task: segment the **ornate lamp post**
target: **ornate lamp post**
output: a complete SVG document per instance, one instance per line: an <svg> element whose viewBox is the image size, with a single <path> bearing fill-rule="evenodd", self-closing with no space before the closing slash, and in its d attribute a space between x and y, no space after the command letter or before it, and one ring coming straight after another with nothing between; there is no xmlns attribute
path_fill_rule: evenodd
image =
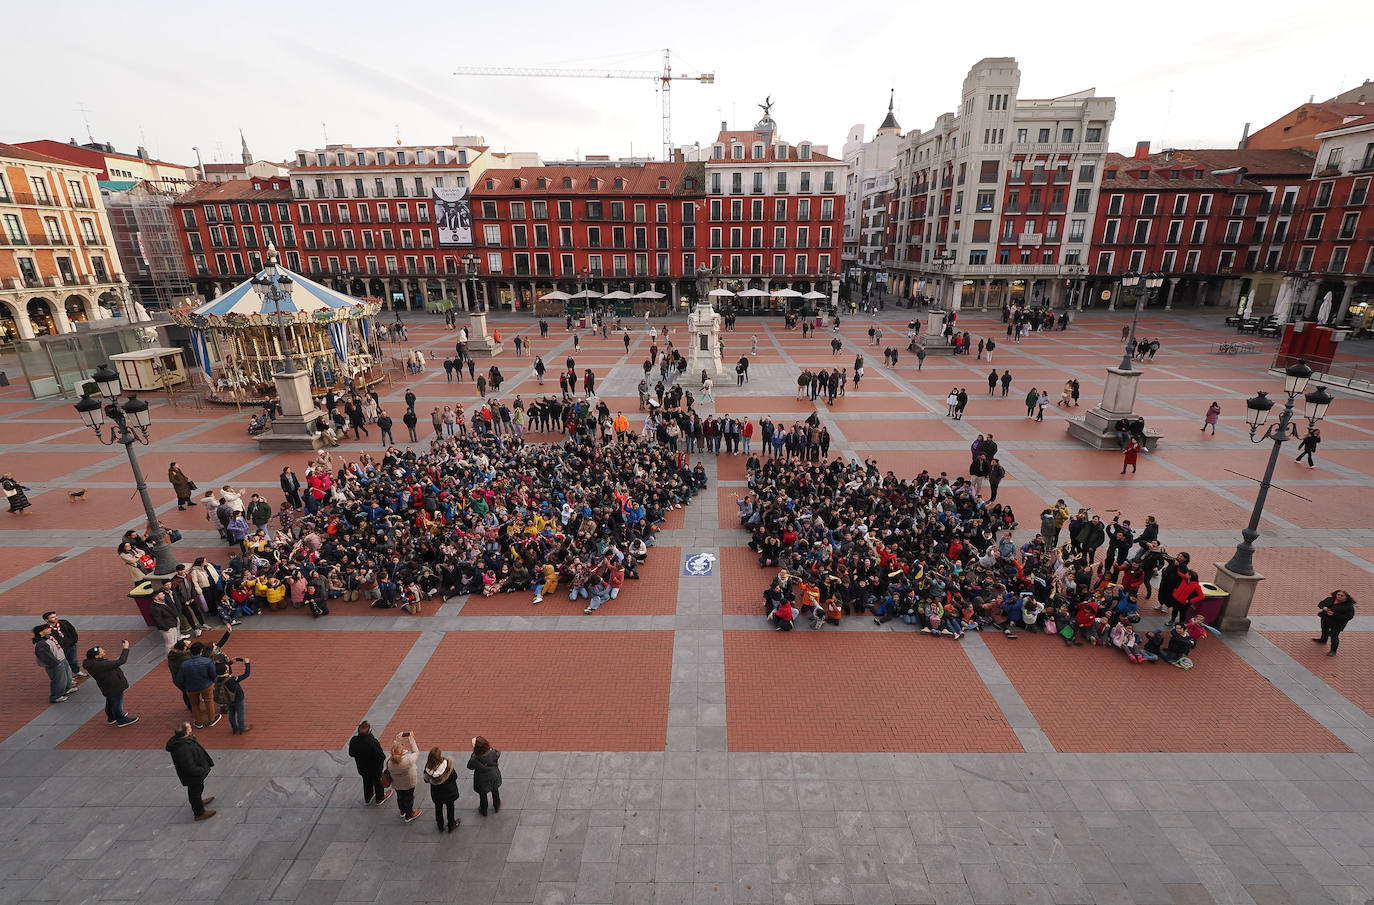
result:
<svg viewBox="0 0 1374 905"><path fill-rule="evenodd" d="M1242 531L1242 539L1230 560L1224 564L1216 563L1216 583L1231 594L1222 615L1220 628L1227 631L1248 631L1250 624L1248 614L1256 586L1265 577L1254 570L1254 542L1259 536L1259 524L1282 446L1286 441L1299 439L1302 435L1294 421L1294 404L1300 394L1305 400L1304 414L1310 429L1324 417L1333 398L1322 385L1304 393L1313 371L1302 360L1286 367L1284 389L1287 397L1278 421L1261 430L1275 402L1262 390L1246 402L1250 441L1257 444L1270 440L1272 448L1248 524Z"/></svg>
<svg viewBox="0 0 1374 905"><path fill-rule="evenodd" d="M470 251L464 254L461 259L470 284L470 305L469 310L486 311L485 302L479 305L477 295L477 277L479 272L480 258L476 253Z"/></svg>
<svg viewBox="0 0 1374 905"><path fill-rule="evenodd" d="M148 444L150 420L148 404L132 394L120 405L121 386L118 373L107 364L103 364L91 375L105 403L84 393L74 407L103 445L121 444L125 447L147 520L147 536L152 548L156 575L167 575L176 572L178 562L169 545L149 495L143 473L133 448L135 443ZM113 422L108 435L102 430L106 416Z"/></svg>
<svg viewBox="0 0 1374 905"><path fill-rule="evenodd" d="M291 288L295 283L290 277L280 272L278 265L279 259L275 244L270 244L268 250L268 255L265 267L261 274L253 277L250 282L260 299L272 303L275 311L279 335L280 351L284 361L282 373L286 375L294 375L296 371L296 363L290 347L289 339L281 309L281 303L291 301Z"/></svg>
<svg viewBox="0 0 1374 905"><path fill-rule="evenodd" d="M1121 282L1123 287L1134 294L1136 300L1130 329L1124 350L1120 370L1131 371L1135 345L1135 335L1140 311L1143 303L1152 292L1163 285L1164 278L1160 274L1152 273L1144 275L1132 271L1122 276Z"/></svg>

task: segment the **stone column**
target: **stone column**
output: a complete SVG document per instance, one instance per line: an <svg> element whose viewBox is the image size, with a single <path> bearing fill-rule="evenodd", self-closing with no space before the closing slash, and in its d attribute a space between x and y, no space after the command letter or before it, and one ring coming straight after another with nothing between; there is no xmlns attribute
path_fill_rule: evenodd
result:
<svg viewBox="0 0 1374 905"><path fill-rule="evenodd" d="M1172 299L1173 293L1177 280L1170 278L1166 278L1164 282L1163 292L1165 304L1165 310L1171 310L1172 306Z"/></svg>
<svg viewBox="0 0 1374 905"><path fill-rule="evenodd" d="M1348 314L1355 286L1355 281L1344 281L1344 288L1339 307L1334 320L1334 324L1340 324Z"/></svg>
<svg viewBox="0 0 1374 905"><path fill-rule="evenodd" d="M1115 367L1108 367L1101 403L1084 414L1083 419L1070 419L1067 424L1068 433L1077 439L1098 449L1114 449L1118 447L1115 429L1116 422L1124 417L1133 416L1133 407L1137 392L1139 380L1143 372L1134 369L1125 370Z"/></svg>
<svg viewBox="0 0 1374 905"><path fill-rule="evenodd" d="M1123 289L1119 281L1113 281L1111 285L1111 296L1108 305L1108 311L1112 311L1116 310L1116 306L1117 300Z"/></svg>
<svg viewBox="0 0 1374 905"><path fill-rule="evenodd" d="M429 283L428 279L421 279L419 282L422 301L422 307L427 307L428 302L430 301L429 292Z"/></svg>
<svg viewBox="0 0 1374 905"><path fill-rule="evenodd" d="M1221 631L1236 632L1248 632L1251 623L1248 614L1257 586L1266 577L1258 573L1246 576L1231 572L1222 562L1215 562L1214 566L1216 570L1214 583L1230 594L1222 610L1218 627Z"/></svg>
<svg viewBox="0 0 1374 905"><path fill-rule="evenodd" d="M31 340L35 338L31 321L28 315L24 302L20 300L14 300L7 305L13 318L19 339Z"/></svg>

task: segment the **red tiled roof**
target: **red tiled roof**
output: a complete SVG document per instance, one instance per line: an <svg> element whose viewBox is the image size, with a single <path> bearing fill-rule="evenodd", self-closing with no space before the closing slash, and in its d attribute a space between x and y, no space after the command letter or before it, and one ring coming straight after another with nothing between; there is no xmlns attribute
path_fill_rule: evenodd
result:
<svg viewBox="0 0 1374 905"><path fill-rule="evenodd" d="M52 156L23 146L4 143L0 143L0 157L29 160L36 162L66 166L85 166L68 160ZM90 169L101 169L98 167L84 167Z"/></svg>
<svg viewBox="0 0 1374 905"><path fill-rule="evenodd" d="M766 146L766 157L758 163L773 161L780 162L775 156L775 144L769 144L770 133L766 131L744 130L720 131L715 142L726 146L726 161L708 161L714 164L722 164L731 161L729 149L733 143L741 144L750 149L755 142L762 141ZM784 159L788 162L807 162L811 161L828 162L838 162L838 159L812 150L811 157L805 159L798 156L797 144L785 144L789 155ZM735 163L743 162L736 159Z"/></svg>
<svg viewBox="0 0 1374 905"><path fill-rule="evenodd" d="M657 195L670 196L678 192L691 164L681 163L648 163L641 166L559 166L525 167L514 169L487 169L474 183L474 192L478 194L487 192L506 193L529 191L548 194L599 195L619 193L627 195ZM697 172L698 190L704 189L702 174ZM546 180L546 188L540 189L537 183L540 176ZM594 177L601 180L599 187L592 188L591 181ZM615 188L616 177L623 179L623 188ZM564 178L572 180L571 188L564 188ZM660 179L668 179L666 190L660 187ZM513 184L517 178L522 180L522 187L517 189ZM489 179L494 182L494 189L485 188Z"/></svg>
<svg viewBox="0 0 1374 905"><path fill-rule="evenodd" d="M1198 161L1213 169L1224 169L1234 167L1245 167L1250 175L1309 175L1316 156L1308 152L1297 149L1172 149L1172 153L1181 159Z"/></svg>
<svg viewBox="0 0 1374 905"><path fill-rule="evenodd" d="M276 178L279 187L275 190L271 188L272 178L248 178L219 183L199 183L180 195L174 203L181 204L208 202L227 202L253 200L268 202L281 202L291 200L292 195L287 177Z"/></svg>
<svg viewBox="0 0 1374 905"><path fill-rule="evenodd" d="M1362 127L1374 124L1374 114L1368 114L1369 105L1349 105L1354 106L1363 107L1365 113L1356 119L1333 126L1329 131L1334 131L1357 127Z"/></svg>
<svg viewBox="0 0 1374 905"><path fill-rule="evenodd" d="M1232 193L1248 193L1263 192L1262 188L1248 180L1238 184L1229 179L1212 175L1211 170L1228 168L1210 166L1203 163L1174 158L1170 161L1164 153L1152 154L1144 159L1108 152L1103 162L1104 178L1102 184L1102 192L1151 190L1155 191L1191 191L1201 188ZM1118 174L1115 180L1106 179L1106 172L1115 168ZM1140 179L1136 175L1142 168L1149 171L1145 179ZM1173 170L1180 170L1179 178L1170 178Z"/></svg>

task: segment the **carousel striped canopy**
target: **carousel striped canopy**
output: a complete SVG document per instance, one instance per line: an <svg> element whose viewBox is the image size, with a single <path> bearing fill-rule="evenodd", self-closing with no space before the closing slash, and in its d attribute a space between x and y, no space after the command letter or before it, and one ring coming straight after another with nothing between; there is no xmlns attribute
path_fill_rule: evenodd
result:
<svg viewBox="0 0 1374 905"><path fill-rule="evenodd" d="M279 265L279 272L290 277L292 282L286 298L280 301L280 311L284 313L309 312L327 309L337 309L366 306L367 302L350 296L310 280ZM249 279L238 285L222 295L194 309L193 314L209 316L222 316L232 314L251 315L255 314L272 315L279 309L277 303L260 298ZM259 272L256 276L261 277L264 272Z"/></svg>

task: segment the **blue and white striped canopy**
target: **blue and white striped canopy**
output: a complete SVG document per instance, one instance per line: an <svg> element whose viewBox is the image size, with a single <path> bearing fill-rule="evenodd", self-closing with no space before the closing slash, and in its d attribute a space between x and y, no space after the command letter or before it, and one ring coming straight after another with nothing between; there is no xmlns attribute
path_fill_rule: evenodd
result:
<svg viewBox="0 0 1374 905"><path fill-rule="evenodd" d="M278 271L293 280L286 298L280 301L280 311L284 313L311 312L326 309L336 309L366 306L368 303L307 279L278 265ZM194 309L193 314L212 316L222 316L230 314L251 315L255 314L272 315L278 310L277 303L260 298L250 281L245 281L222 295ZM259 272L256 276L261 277L264 272Z"/></svg>

